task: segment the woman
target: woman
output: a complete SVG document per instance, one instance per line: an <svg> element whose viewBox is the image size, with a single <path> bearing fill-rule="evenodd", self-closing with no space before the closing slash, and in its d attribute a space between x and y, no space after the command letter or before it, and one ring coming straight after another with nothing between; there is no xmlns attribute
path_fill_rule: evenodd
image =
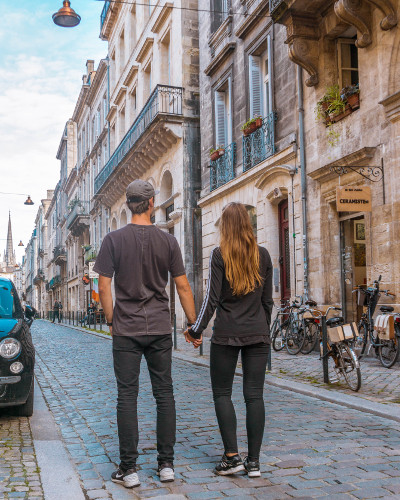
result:
<svg viewBox="0 0 400 500"><path fill-rule="evenodd" d="M210 353L210 370L214 404L225 451L220 462L215 468L215 472L220 475L226 475L245 470L251 478L260 476L259 455L264 431L265 417L263 390L270 342L269 333L272 305L272 266L270 256L267 250L257 245L248 213L244 205L240 203L230 203L224 208L220 223L220 245L211 252L207 293L196 321L185 333L187 341L191 341L196 348L201 344L203 331L207 326L216 309L216 315ZM231 398L233 381L239 353L241 352L243 372L243 389L246 406L246 422L248 442L248 455L244 462L238 453L236 416Z"/></svg>

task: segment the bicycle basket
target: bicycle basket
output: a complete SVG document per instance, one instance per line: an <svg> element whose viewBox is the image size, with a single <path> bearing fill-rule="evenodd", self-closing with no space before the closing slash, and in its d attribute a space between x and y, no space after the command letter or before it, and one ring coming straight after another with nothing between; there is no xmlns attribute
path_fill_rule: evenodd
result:
<svg viewBox="0 0 400 500"><path fill-rule="evenodd" d="M357 302L358 306L367 306L368 304L369 296L364 289L358 289L357 292Z"/></svg>

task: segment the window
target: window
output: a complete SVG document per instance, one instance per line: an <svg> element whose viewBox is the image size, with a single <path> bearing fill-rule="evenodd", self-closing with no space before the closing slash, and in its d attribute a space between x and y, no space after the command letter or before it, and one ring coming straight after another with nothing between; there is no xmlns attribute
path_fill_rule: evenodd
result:
<svg viewBox="0 0 400 500"><path fill-rule="evenodd" d="M108 106L106 94L104 94L103 99L103 124L104 126L106 122L106 118L108 113Z"/></svg>
<svg viewBox="0 0 400 500"><path fill-rule="evenodd" d="M267 117L272 111L272 89L270 77L271 73L271 51L270 38L268 35L267 42L267 49L259 55L251 55L249 58L249 84L250 106L250 118L257 116Z"/></svg>
<svg viewBox="0 0 400 500"><path fill-rule="evenodd" d="M211 11L212 20L211 18L211 29L214 33L225 20L227 18L230 6L230 0L211 0L212 4Z"/></svg>
<svg viewBox="0 0 400 500"><path fill-rule="evenodd" d="M150 95L152 87L152 62L150 61L147 65L144 70L144 101L145 103Z"/></svg>
<svg viewBox="0 0 400 500"><path fill-rule="evenodd" d="M103 164L104 166L107 162L107 143L106 141L103 145Z"/></svg>
<svg viewBox="0 0 400 500"><path fill-rule="evenodd" d="M101 125L101 114L100 105L97 110L97 123L96 138L100 135Z"/></svg>
<svg viewBox="0 0 400 500"><path fill-rule="evenodd" d="M131 117L131 122L133 122L136 117L137 111L137 105L136 90L136 86L131 93L129 95L129 113Z"/></svg>
<svg viewBox="0 0 400 500"><path fill-rule="evenodd" d="M164 37L160 46L161 58L161 82L167 85L171 85L171 64L170 35L169 31L165 37Z"/></svg>
<svg viewBox="0 0 400 500"><path fill-rule="evenodd" d="M93 147L96 141L95 128L95 117L93 117L92 122L92 145Z"/></svg>
<svg viewBox="0 0 400 500"><path fill-rule="evenodd" d="M170 204L172 205L167 206L165 210L166 216L166 221L169 221L170 219L170 215L174 210L174 203Z"/></svg>
<svg viewBox="0 0 400 500"><path fill-rule="evenodd" d="M231 81L229 78L223 87L215 92L215 146L228 146L232 141L232 131L231 108Z"/></svg>
<svg viewBox="0 0 400 500"><path fill-rule="evenodd" d="M137 38L136 31L136 7L137 6L133 5L130 12L130 51L131 53L134 49L136 45L136 36Z"/></svg>
<svg viewBox="0 0 400 500"><path fill-rule="evenodd" d="M119 70L121 74L123 70L125 65L125 48L124 31L122 31L119 38Z"/></svg>
<svg viewBox="0 0 400 500"><path fill-rule="evenodd" d="M358 56L358 50L355 44L355 39L338 39L338 53L339 75L339 85L341 89L351 85L355 85L359 83Z"/></svg>

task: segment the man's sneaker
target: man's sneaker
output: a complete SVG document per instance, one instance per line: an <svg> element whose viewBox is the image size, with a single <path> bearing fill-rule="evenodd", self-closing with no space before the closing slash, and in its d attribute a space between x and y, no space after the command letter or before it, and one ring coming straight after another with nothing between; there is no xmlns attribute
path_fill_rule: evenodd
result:
<svg viewBox="0 0 400 500"><path fill-rule="evenodd" d="M140 485L140 481L135 467L127 470L128 471L124 471L119 468L119 469L111 474L111 480L116 483L122 484L125 488L131 488L136 487Z"/></svg>
<svg viewBox="0 0 400 500"><path fill-rule="evenodd" d="M261 475L260 469L260 465L259 461L250 461L248 457L246 457L244 464L245 469L249 477L260 477Z"/></svg>
<svg viewBox="0 0 400 500"><path fill-rule="evenodd" d="M174 481L175 478L173 464L169 462L159 464L157 474L160 478L161 483L162 482L170 482Z"/></svg>
<svg viewBox="0 0 400 500"><path fill-rule="evenodd" d="M219 475L227 475L234 474L243 470L244 470L244 466L243 461L239 454L235 455L231 457L228 457L224 454L220 462L215 466L214 472Z"/></svg>

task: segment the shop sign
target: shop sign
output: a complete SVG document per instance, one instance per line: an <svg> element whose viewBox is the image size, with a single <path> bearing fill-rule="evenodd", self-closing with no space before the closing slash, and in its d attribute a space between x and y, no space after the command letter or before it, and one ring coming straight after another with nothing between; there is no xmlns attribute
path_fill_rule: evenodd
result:
<svg viewBox="0 0 400 500"><path fill-rule="evenodd" d="M348 186L340 186L336 188L336 203L338 212L369 212L372 210L371 205L371 188L368 186L356 186L352 187Z"/></svg>
<svg viewBox="0 0 400 500"><path fill-rule="evenodd" d="M95 264L95 261L93 261L88 263L89 265L89 277L90 279L94 279L99 278L99 274L93 271L93 268Z"/></svg>

